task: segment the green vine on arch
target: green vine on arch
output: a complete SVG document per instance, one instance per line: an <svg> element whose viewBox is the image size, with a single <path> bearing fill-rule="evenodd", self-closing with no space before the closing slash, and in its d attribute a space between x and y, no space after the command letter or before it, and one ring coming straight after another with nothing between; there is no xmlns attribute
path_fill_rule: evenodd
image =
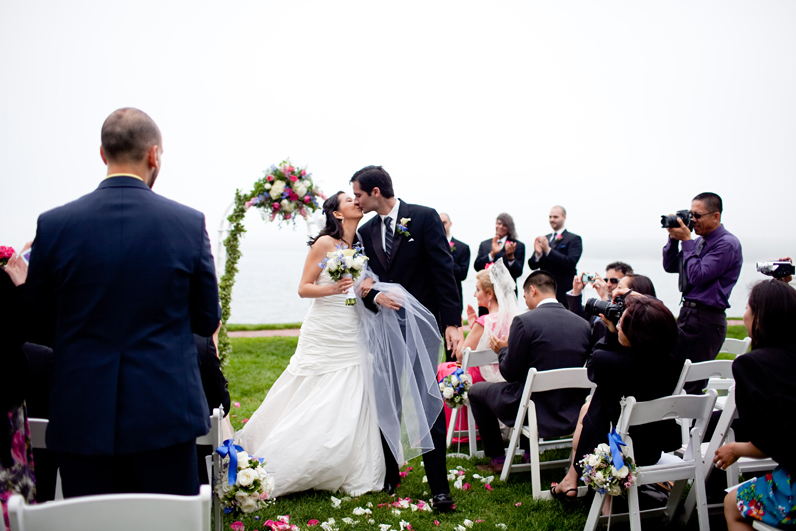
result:
<svg viewBox="0 0 796 531"><path fill-rule="evenodd" d="M252 207L260 208L264 219L294 224L299 216L306 218L321 207L321 201L327 198L315 186L306 168L294 168L287 158L278 166L272 165L263 178L255 182L252 190L245 194L238 189L235 193L233 212L226 218L230 224L230 231L224 242L227 257L223 274L219 282L219 297L222 309L222 323L218 337L218 352L222 365L226 363L233 349L226 326L231 313L232 291L238 269L237 265L241 255L240 248L240 238L246 231L243 222L247 210Z"/></svg>

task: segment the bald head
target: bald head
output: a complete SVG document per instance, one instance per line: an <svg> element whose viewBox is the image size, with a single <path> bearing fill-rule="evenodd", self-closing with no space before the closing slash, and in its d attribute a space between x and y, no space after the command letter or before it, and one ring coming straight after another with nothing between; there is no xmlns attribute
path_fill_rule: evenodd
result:
<svg viewBox="0 0 796 531"><path fill-rule="evenodd" d="M115 111L105 120L101 132L101 143L103 152L108 162L119 163L138 163L143 161L151 147L155 145L161 146L161 135L159 129L153 120L144 112L134 108L123 108Z"/></svg>

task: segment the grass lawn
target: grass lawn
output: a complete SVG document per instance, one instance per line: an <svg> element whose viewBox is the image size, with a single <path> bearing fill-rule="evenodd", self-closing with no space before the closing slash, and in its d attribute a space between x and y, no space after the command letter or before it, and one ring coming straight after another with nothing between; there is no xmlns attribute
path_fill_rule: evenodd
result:
<svg viewBox="0 0 796 531"><path fill-rule="evenodd" d="M571 508L554 501L534 501L531 496L530 473L513 474L505 484L495 477L491 483L493 490L488 490L474 474L489 475L474 468L477 464L486 463L487 459L474 460L448 458L448 469L461 467L470 490L452 489L457 511L447 514L411 510L379 505L397 502L399 498L411 498L411 503L430 498L427 485L422 482L424 474L421 458L416 458L403 469L408 472L394 498L382 493L373 493L350 499L340 495L341 505L335 509L331 499L332 493L311 491L289 495L275 501L265 509L250 515L224 516L224 529L229 529L234 522L241 521L247 530L264 529L264 521L289 514L291 523L308 530L307 522L313 519L323 522L333 517L336 529L379 529L379 524L388 524L396 531L401 529L401 521L409 523L414 530L456 530L466 519L473 522L473 529L499 529L498 524L505 524L507 529L538 530L581 530L585 524L588 507L581 499ZM263 337L259 338L232 338L234 353L224 369L233 403L240 403L239 407L231 407L230 419L234 428L238 430L261 403L266 393L287 365L299 339L295 337ZM549 489L550 482L560 480L563 470L542 471L542 489ZM743 338L747 335L743 326L729 326L727 337ZM352 511L359 507L373 511L370 515L355 516ZM559 452L550 452L551 458L561 458ZM348 524L343 518L352 519ZM722 517L716 523L723 523Z"/></svg>

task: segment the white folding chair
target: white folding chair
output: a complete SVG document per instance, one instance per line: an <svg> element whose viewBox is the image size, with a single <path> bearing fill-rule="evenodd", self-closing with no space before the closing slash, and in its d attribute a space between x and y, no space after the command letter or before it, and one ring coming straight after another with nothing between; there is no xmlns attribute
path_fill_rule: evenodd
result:
<svg viewBox="0 0 796 531"><path fill-rule="evenodd" d="M469 455L460 453L453 454L458 457L466 457L483 456L483 452L477 451L477 446L475 422L469 407L464 405L462 408L453 409L451 415L448 427L446 444L449 449L454 437L460 437L467 436L469 439ZM498 357L496 353L490 349L478 351L473 351L468 347L463 350L462 367L463 372L467 373L468 368L493 364L498 362ZM457 429L457 419L461 425L461 411L466 409L468 424L467 430Z"/></svg>
<svg viewBox="0 0 796 531"><path fill-rule="evenodd" d="M756 529L763 531L780 531L780 529L776 528L757 520L753 520L752 523L753 528Z"/></svg>
<svg viewBox="0 0 796 531"><path fill-rule="evenodd" d="M210 527L211 486L203 484L197 496L182 496L151 494L119 494L78 497L35 505L26 505L22 496L14 495L8 500L8 511L11 531L40 531L52 529L79 529L83 531L104 531L111 529L118 531L139 531L143 529L150 531L207 531Z"/></svg>
<svg viewBox="0 0 796 531"><path fill-rule="evenodd" d="M31 447L35 449L46 449L46 431L49 423L48 419L36 418L28 418L28 423L31 441ZM56 483L54 496L54 500L63 500L62 484L60 474L60 470L57 470Z"/></svg>
<svg viewBox="0 0 796 531"><path fill-rule="evenodd" d="M683 460L672 463L638 467L636 480L628 490L629 513L611 516L611 522L630 521L630 529L634 531L641 529L640 515L648 516L665 514L671 522L687 480L693 479L692 489L696 492L700 530L709 531L704 478L700 448L701 440L710 417L717 394L715 390L708 390L704 396L687 395L671 396L645 402L638 402L632 397L627 398L617 429L628 447L629 455L634 456L633 442L628 433L630 427L664 420L682 418L696 420L696 426L690 431L688 447ZM663 482L672 480L676 481L665 508L640 511L638 489L639 485ZM591 507L585 529L593 531L599 522L606 495L596 493Z"/></svg>
<svg viewBox="0 0 796 531"><path fill-rule="evenodd" d="M714 360L694 363L690 360L686 359L678 381L672 395L678 395L685 394L684 387L686 383L695 381L708 380L707 389L714 389L718 390L727 389L734 383L732 371L732 360ZM690 422L677 420L681 426L682 444L679 454L684 452L688 443ZM723 409L726 400L723 396L717 398L714 409Z"/></svg>
<svg viewBox="0 0 796 531"><path fill-rule="evenodd" d="M716 450L724 444L734 440L734 435L731 425L733 420L738 418L735 400L735 385L729 389L724 408L718 421L710 441L701 445L703 472L706 483L715 467L713 460ZM757 459L744 457L740 459L726 470L727 486L729 487L737 484L739 480L739 474L748 472L773 469L777 464L774 460L769 458ZM688 523L696 503L695 492L693 488L687 498L684 505L683 521ZM723 502L707 506L710 511L723 512Z"/></svg>
<svg viewBox="0 0 796 531"><path fill-rule="evenodd" d="M512 471L530 470L532 475L532 498L552 499L549 490L541 492L540 472L541 468L561 468L571 463L571 456L567 459L540 462L540 456L544 451L559 448L568 448L572 446L572 438L545 440L539 439L536 410L532 394L553 390L574 389L593 389L597 386L588 379L586 368L578 367L541 371L531 368L528 374L514 425L510 433L510 441L500 479L505 482ZM530 440L530 463L512 464L515 451L519 448L519 442L522 434ZM579 494L587 492L584 487ZM525 427L526 417L528 421Z"/></svg>
<svg viewBox="0 0 796 531"><path fill-rule="evenodd" d="M719 352L723 352L738 355L744 354L749 350L751 343L751 337L747 337L743 339L726 338Z"/></svg>
<svg viewBox="0 0 796 531"><path fill-rule="evenodd" d="M211 425L210 431L206 434L197 438L196 445L211 445L213 450L210 456L206 456L206 460L207 474L211 488L214 483L216 475L220 469L221 464L220 455L214 451L223 444L221 429L221 424L223 417L223 406L214 409L210 417ZM223 522L221 511L221 503L217 496L212 495L212 503L215 525L214 527L216 531L221 531Z"/></svg>

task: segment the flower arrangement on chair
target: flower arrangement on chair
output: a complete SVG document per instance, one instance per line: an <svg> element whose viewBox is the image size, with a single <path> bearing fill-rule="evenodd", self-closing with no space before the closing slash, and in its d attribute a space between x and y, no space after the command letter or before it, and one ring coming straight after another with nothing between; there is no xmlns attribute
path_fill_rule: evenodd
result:
<svg viewBox="0 0 796 531"><path fill-rule="evenodd" d="M444 377L439 383L439 387L444 401L452 410L464 406L468 398L468 393L469 389L472 384L472 377L461 369L459 366L454 372Z"/></svg>
<svg viewBox="0 0 796 531"><path fill-rule="evenodd" d="M233 444L231 440L226 440L223 445L216 450L222 457L219 474L214 478L214 490L224 506L224 511L228 514L235 512L250 513L265 507L266 503L275 485L274 477L266 470L264 460L247 454L241 447Z"/></svg>
<svg viewBox="0 0 796 531"><path fill-rule="evenodd" d="M264 219L272 221L278 217L280 222L294 222L299 215L307 220L308 215L321 208L322 202L327 197L315 186L310 175L305 168L294 167L289 159L285 159L279 166L273 165L269 169L264 171L264 177L256 182L250 195L250 199L245 202L245 209L253 207L260 208Z"/></svg>
<svg viewBox="0 0 796 531"><path fill-rule="evenodd" d="M609 444L602 443L597 446L592 454L585 455L579 462L583 469L582 481L600 494L608 494L612 496L624 495L629 487L635 482L637 469L632 457L626 454L620 446L626 446L613 427L608 436Z"/></svg>

